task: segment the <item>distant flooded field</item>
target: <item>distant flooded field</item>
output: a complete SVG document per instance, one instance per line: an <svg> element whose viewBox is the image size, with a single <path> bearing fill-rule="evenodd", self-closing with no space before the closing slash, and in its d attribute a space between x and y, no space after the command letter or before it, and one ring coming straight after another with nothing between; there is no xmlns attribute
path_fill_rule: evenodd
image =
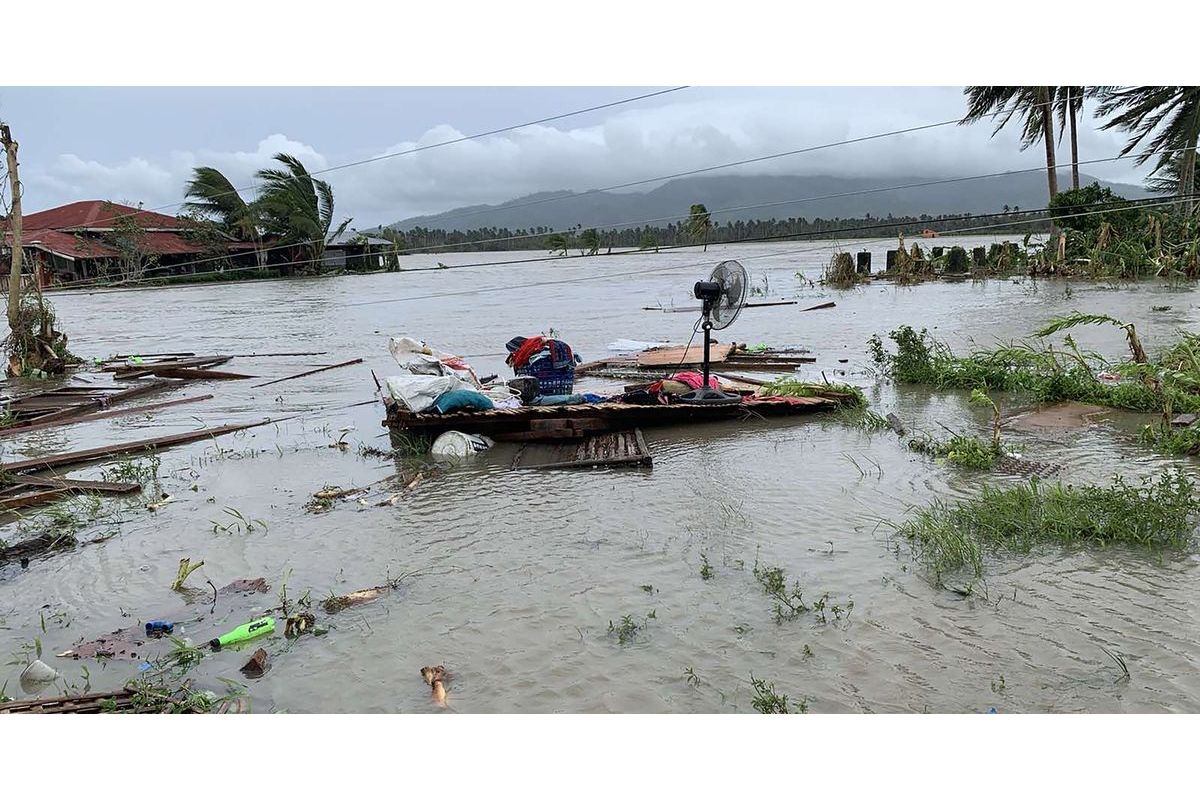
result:
<svg viewBox="0 0 1200 800"><path fill-rule="evenodd" d="M404 333L466 356L480 374L507 375L505 341L553 329L586 359L604 358L615 339L686 342L696 321L691 314L644 311L644 306L691 305L691 287L724 258L738 258L750 273L754 298L799 298L800 304L747 310L718 339L807 348L817 360L803 375L860 385L877 413L895 413L911 432L988 431L990 411L968 403L966 392L896 387L870 372L867 338L910 323L959 348L1013 340L1066 311L1102 312L1134 323L1152 352L1178 329L1197 330L1193 285L1122 285L1018 279L895 286L882 280L842 292L816 284L834 248L871 250L878 271L893 240L728 247L321 279L52 295L73 350L88 359L129 352L261 353L323 350L322 356L235 359L228 368L267 380L361 356L365 363L259 389L249 380L194 384L154 396L163 400L209 392L214 400L3 439L4 461L228 423L288 416L278 424L159 452L160 490L173 500L149 512L150 496L75 507L80 547L20 564L0 564L0 651L5 695L27 697L17 678L35 646L63 678L37 694L117 688L173 646L165 639L134 658L56 658L78 642L153 619L178 619L177 634L199 645L273 607L307 601L325 635L286 640L281 632L206 656L181 676L220 695L235 681L254 712L437 712L419 669L443 663L450 673L448 707L461 712L752 712L752 675L815 712L1033 712L1200 711L1198 553L1048 546L987 558L984 578L969 595L937 587L892 533L914 506L977 494L983 483L1007 484L1024 479L964 470L914 453L892 431L866 432L831 415L644 431L655 461L652 470L512 470L512 444L363 503L351 497L318 514L305 507L323 487L365 486L397 473L397 463L363 450L388 447L381 404L348 407L375 397L374 380L395 372L387 337ZM1112 411L1092 424L1005 428L1005 439L1028 459L1059 465L1058 480L1081 485L1152 475L1172 464L1195 472L1196 460L1161 457L1136 441L1140 415ZM759 576L774 568L832 610L779 620ZM405 257L404 268L537 258L546 253L442 254ZM1120 357L1126 344L1116 328L1082 327L1071 332L1081 347ZM396 588L373 601L328 615L321 600L393 581ZM0 539L16 542L47 519L33 510L0 526ZM271 587L264 594L213 596L212 587L261 576ZM266 675L249 679L238 671L258 645L270 654ZM204 562L182 594L171 591L181 557ZM989 245L995 238L941 237L921 245ZM580 379L582 391L619 390L622 382ZM98 478L112 463L72 470L70 476ZM1005 416L1027 407L998 395ZM836 308L803 313L799 309L831 300Z"/></svg>

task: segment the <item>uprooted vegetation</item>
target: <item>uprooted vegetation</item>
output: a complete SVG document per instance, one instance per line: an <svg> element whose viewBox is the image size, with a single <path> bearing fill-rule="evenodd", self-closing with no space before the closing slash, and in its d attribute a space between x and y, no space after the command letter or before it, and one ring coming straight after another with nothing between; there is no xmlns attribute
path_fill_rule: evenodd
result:
<svg viewBox="0 0 1200 800"><path fill-rule="evenodd" d="M1200 503L1193 481L1179 471L1167 471L1155 479L1146 479L1134 487L1118 477L1110 487L1045 484L1036 479L1006 489L985 485L977 498L951 502L936 500L895 528L897 535L908 542L915 557L927 566L936 584L941 585L943 576L968 567L976 577L982 576L984 555L989 552L1028 552L1040 544L1105 546L1115 544L1154 550L1183 547L1192 542Z"/></svg>
<svg viewBox="0 0 1200 800"><path fill-rule="evenodd" d="M1133 326L1105 315L1075 313L1052 321L1034 333L1039 340L1078 325L1093 324L1115 325L1123 330L1131 353L1130 359L1112 362L1096 352L1082 351L1068 333L1061 346L1023 341L959 357L925 330L918 331L904 325L887 335L897 347L895 354L888 351L877 334L868 342L871 355L880 372L902 383L928 385L944 389L974 389L1006 391L1029 396L1041 403L1074 401L1147 413L1160 413L1166 422L1174 412L1200 413L1200 336L1181 331L1179 339L1154 360L1147 355Z"/></svg>
<svg viewBox="0 0 1200 800"><path fill-rule="evenodd" d="M942 459L957 465L975 469L988 469L996 465L1005 455L1000 436L1001 418L999 407L984 391L975 388L971 395L971 404L989 406L992 412L992 429L990 442L976 436L962 433L954 433L950 438L945 440L936 438L927 434L910 440L907 444L911 450L929 455L936 459Z"/></svg>

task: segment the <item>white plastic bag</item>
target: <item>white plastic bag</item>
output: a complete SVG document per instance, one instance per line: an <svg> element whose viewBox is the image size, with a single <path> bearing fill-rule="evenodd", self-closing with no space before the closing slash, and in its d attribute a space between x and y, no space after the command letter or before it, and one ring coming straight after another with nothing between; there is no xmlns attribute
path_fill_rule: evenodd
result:
<svg viewBox="0 0 1200 800"><path fill-rule="evenodd" d="M456 376L450 375L418 375L412 373L385 378L386 390L391 398L416 414L428 410L442 393L456 389L472 388Z"/></svg>
<svg viewBox="0 0 1200 800"><path fill-rule="evenodd" d="M480 386L478 377L467 363L453 354L435 350L426 343L406 336L390 337L388 348L393 357L402 368L413 374L434 375L454 375L475 388Z"/></svg>

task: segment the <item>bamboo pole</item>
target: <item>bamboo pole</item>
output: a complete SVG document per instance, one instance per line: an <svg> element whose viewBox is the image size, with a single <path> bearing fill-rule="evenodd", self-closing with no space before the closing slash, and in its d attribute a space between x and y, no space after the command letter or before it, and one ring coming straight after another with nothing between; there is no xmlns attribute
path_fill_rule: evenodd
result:
<svg viewBox="0 0 1200 800"><path fill-rule="evenodd" d="M15 336L19 322L19 306L21 286L22 250L22 230L21 187L18 172L18 162L17 157L18 143L12 140L8 124L0 123L0 141L5 149L11 197L11 207L8 226L11 232L11 265L7 316L10 329Z"/></svg>

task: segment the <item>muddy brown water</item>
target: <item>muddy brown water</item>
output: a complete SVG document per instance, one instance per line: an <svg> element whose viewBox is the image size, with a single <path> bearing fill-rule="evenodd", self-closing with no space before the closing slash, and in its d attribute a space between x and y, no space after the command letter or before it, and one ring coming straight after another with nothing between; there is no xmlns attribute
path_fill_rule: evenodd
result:
<svg viewBox="0 0 1200 800"><path fill-rule="evenodd" d="M789 306L746 310L725 338L810 348L819 361L805 373L857 383L881 413L896 412L912 430L986 429L987 417L960 393L895 389L867 372L866 340L904 323L924 325L957 347L1013 339L1064 310L1102 311L1135 322L1151 350L1178 328L1196 329L1195 289L1152 282L1135 287L1001 280L898 288L882 282L846 292L809 286L830 256L828 243L616 256L567 262L156 290L58 294L53 299L76 352L92 358L133 351L260 352L324 350L320 357L236 359L230 367L268 379L360 356L366 363L256 390L252 381L193 384L154 399L212 392L216 399L155 413L39 432L3 441L5 460L233 422L299 414L299 419L161 453L161 489L178 500L150 513L140 502L105 499L106 519L80 530L80 539L111 538L21 566L0 566L0 650L7 695L26 697L17 677L35 638L64 681L33 692L49 696L72 687L114 688L138 673L132 660L78 661L53 657L82 640L153 618L193 619L179 631L199 644L276 605L282 585L293 602L308 592L326 635L289 642L281 634L208 656L187 675L201 688L225 692L224 678L243 684L254 712L435 712L419 670L444 663L451 673L449 707L462 712L750 712L752 673L818 712L1200 711L1197 554L1046 548L987 560L986 599L936 589L888 533L888 524L933 497L968 497L986 480L1020 480L967 473L911 454L894 434L856 431L829 417L645 431L655 459L652 470L512 471L509 445L415 485L390 507L340 500L328 514L305 513L304 503L325 485L365 485L397 472L394 462L358 454L359 445L387 447L379 406L341 408L373 397L372 368L382 378L393 368L386 337L406 333L467 356L481 373L504 373L504 341L552 328L591 360L616 338L687 340L692 316L641 311L643 305L689 302L690 285L723 257L739 257L766 296L837 302L836 309L806 313ZM1062 479L1078 483L1147 475L1171 463L1136 444L1137 416L1115 412L1086 427L1013 429L1005 436L1029 458L1062 465ZM801 582L808 598L855 603L848 621L821 625L808 615L778 625L751 569L756 561ZM317 602L405 575L398 590L372 603L325 616ZM259 576L271 583L269 595L220 599L210 617L206 585ZM188 583L201 588L190 605L168 589L182 557L206 562ZM1119 330L1077 330L1079 344L1118 356L1124 347ZM405 267L494 260L489 254L444 254L406 259ZM271 656L266 676L251 681L237 671L260 644ZM627 614L644 627L624 646L607 629ZM267 524L248 533L213 528L236 521L226 508ZM1131 678L1119 682L1120 670L1104 648L1125 658ZM22 523L9 521L0 538L18 540ZM72 476L99 476L101 467L85 467ZM345 429L346 450L328 447ZM872 242L878 267L887 245ZM702 554L715 574L701 579ZM1004 398L1006 413L1024 408Z"/></svg>

